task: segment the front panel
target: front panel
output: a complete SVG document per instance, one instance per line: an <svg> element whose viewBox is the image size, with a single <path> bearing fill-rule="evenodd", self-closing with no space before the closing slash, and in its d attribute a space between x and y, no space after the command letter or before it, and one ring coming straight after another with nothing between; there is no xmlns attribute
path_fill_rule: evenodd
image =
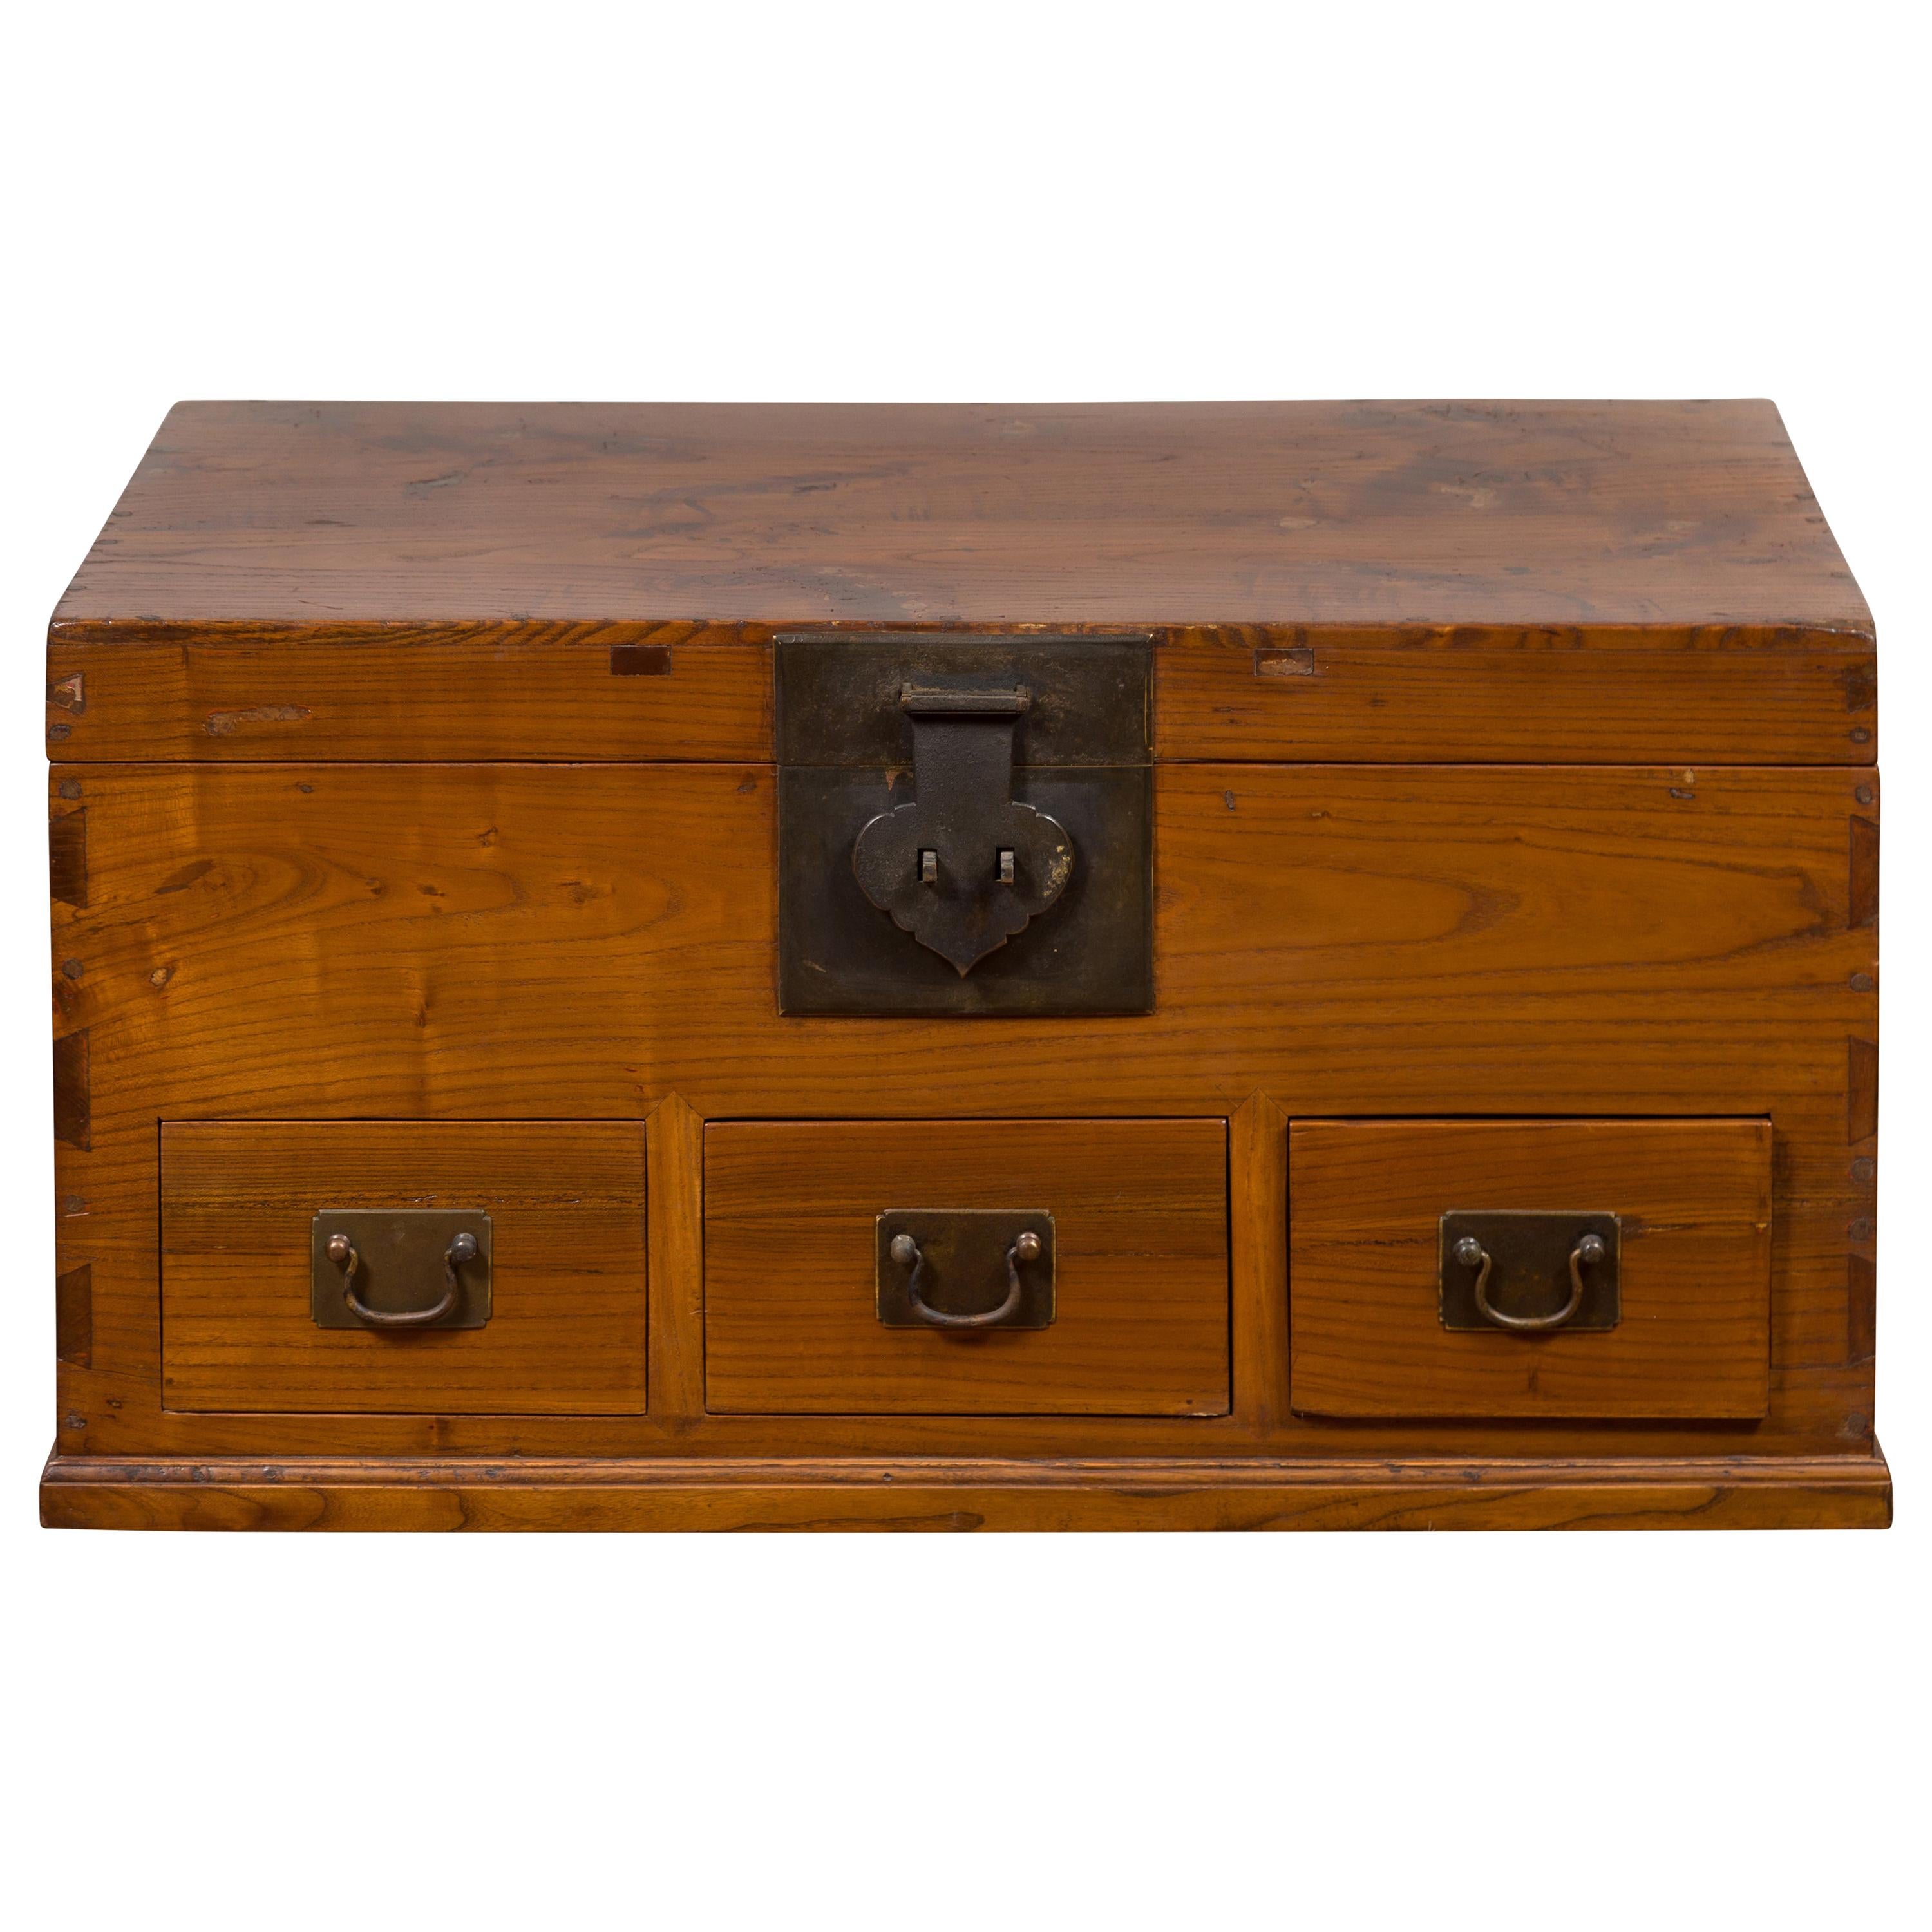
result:
<svg viewBox="0 0 1932 1932"><path fill-rule="evenodd" d="M636 1123L307 1120L166 1120L160 1129L162 1379L166 1407L177 1411L618 1414L642 1412L646 1390L645 1145Z"/></svg>
<svg viewBox="0 0 1932 1932"><path fill-rule="evenodd" d="M1871 775L1846 770L1166 766L1154 769L1154 1008L1143 1015L794 1017L778 1010L775 774L772 765L63 766L53 775L56 814L87 814L55 903L64 1246L86 1270L87 1359L63 1366L64 1444L103 1454L856 1455L1289 1456L1838 1454L1870 1437L1869 1273L1875 1018ZM1561 1144L1540 1122L1748 1122L1754 1162L1769 1136L1768 1215L1733 1203L1725 1226L1752 1225L1754 1288L1712 1330L1723 1360L1686 1400L1465 1398L1418 1357L1426 1390L1371 1399L1372 1426L1288 1364L1318 1333L1318 1304L1300 1304L1288 1252L1324 1209L1288 1182L1286 1124L1369 1120L1514 1122L1526 1175ZM897 1392L855 1352L820 1392L784 1388L782 1306L731 1247L734 1208L713 1165L736 1135L788 1134L832 1166L812 1187L854 1243L886 1208L1044 1208L1054 1201L932 1196L950 1160L883 1192L852 1136L947 1121L1066 1149L1080 1200L1186 1181L1200 1208L1222 1187L1226 1262L1207 1259L1184 1348L1114 1358L1123 1394L972 1390ZM494 1134L555 1199L533 1282L556 1268L576 1285L542 1304L560 1340L501 1355L472 1381L313 1325L309 1227L322 1208L399 1206L474 1174L468 1153L424 1177L440 1134ZM235 1354L233 1295L207 1272L226 1234L182 1216L228 1210L165 1149L232 1134L220 1188L260 1180L253 1136L282 1150L278 1231L245 1251L275 1258L285 1339ZM1105 1138L1135 1120L1228 1143L1226 1170L1115 1161ZM1166 1265L1154 1220L1094 1277L1075 1219L1064 1222L1065 1302ZM496 1348L516 1312L509 1207L497 1216L499 1318L434 1349ZM1429 1208L1649 1207L1457 1185ZM608 1137L594 1187L544 1148L549 1134ZM762 1294L774 1322L758 1367L727 1339ZM870 1250L842 1285L878 1346ZM1687 1248L1657 1284L1677 1294L1714 1292ZM1370 1225L1375 1189L1347 1182L1327 1210ZM818 1266L772 1222L774 1266ZM320 1158L329 1134L355 1150L354 1174Z"/></svg>
<svg viewBox="0 0 1932 1932"><path fill-rule="evenodd" d="M716 1123L706 1135L705 1349L707 1408L719 1412L1210 1416L1226 1413L1229 1393L1226 1132L1220 1120Z"/></svg>
<svg viewBox="0 0 1932 1932"><path fill-rule="evenodd" d="M1761 1419L1768 1405L1774 1130L1769 1120L1434 1120L1295 1122L1290 1132L1292 1387L1298 1408L1336 1416Z"/></svg>

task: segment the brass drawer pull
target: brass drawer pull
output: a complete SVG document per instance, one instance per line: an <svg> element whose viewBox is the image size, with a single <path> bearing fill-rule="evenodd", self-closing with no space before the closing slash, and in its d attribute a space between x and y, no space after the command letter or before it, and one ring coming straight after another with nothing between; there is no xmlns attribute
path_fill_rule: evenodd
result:
<svg viewBox="0 0 1932 1932"><path fill-rule="evenodd" d="M493 1297L492 1217L485 1209L466 1208L322 1208L314 1214L310 1226L310 1316L317 1328L400 1334L480 1329L490 1320ZM440 1266L441 1296L435 1285Z"/></svg>
<svg viewBox="0 0 1932 1932"><path fill-rule="evenodd" d="M1486 1321L1516 1332L1544 1332L1557 1329L1570 1322L1581 1308L1586 1290L1582 1269L1603 1261L1607 1251L1601 1236L1591 1232L1582 1235L1570 1250L1568 1264L1571 1291L1567 1302L1558 1310L1541 1316L1514 1316L1493 1306L1486 1292L1494 1259L1474 1235L1466 1235L1456 1242L1454 1258L1464 1266L1478 1268L1473 1291L1476 1308Z"/></svg>
<svg viewBox="0 0 1932 1932"><path fill-rule="evenodd" d="M893 1237L888 1250L892 1261L911 1270L904 1293L916 1318L930 1325L952 1329L985 1329L1008 1322L1018 1312L1024 1288L1018 1270L1020 1263L1036 1260L1042 1251L1040 1236L1030 1230L1021 1232L1006 1250L1004 1259L1010 1285L1005 1298L996 1308L974 1315L953 1315L932 1308L920 1294L920 1282L925 1264L923 1250L911 1235L902 1233Z"/></svg>
<svg viewBox="0 0 1932 1932"><path fill-rule="evenodd" d="M443 1254L445 1292L440 1300L426 1308L399 1312L383 1312L367 1306L356 1293L355 1279L361 1258L349 1235L338 1232L328 1238L326 1250L328 1259L344 1270L344 1300L358 1319L370 1327L390 1330L426 1328L445 1319L454 1310L462 1288L456 1273L459 1266L475 1259L479 1250L475 1236L465 1230L456 1234Z"/></svg>
<svg viewBox="0 0 1932 1932"><path fill-rule="evenodd" d="M1442 1326L1448 1330L1530 1336L1600 1332L1616 1329L1621 1322L1624 1228L1618 1214L1600 1210L1453 1210L1442 1214L1438 1225L1438 1310Z"/></svg>

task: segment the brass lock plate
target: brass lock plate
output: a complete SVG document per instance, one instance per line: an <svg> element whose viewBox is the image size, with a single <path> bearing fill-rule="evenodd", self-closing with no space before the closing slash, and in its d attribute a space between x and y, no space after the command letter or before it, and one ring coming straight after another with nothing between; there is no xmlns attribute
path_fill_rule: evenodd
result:
<svg viewBox="0 0 1932 1932"><path fill-rule="evenodd" d="M890 1210L878 1216L875 1239L876 1308L880 1323L889 1328L922 1328L958 1334L999 1330L1037 1330L1052 1326L1055 1318L1055 1231L1053 1215L1043 1210Z"/></svg>
<svg viewBox="0 0 1932 1932"><path fill-rule="evenodd" d="M774 646L779 770L779 1010L790 1015L1063 1014L1146 1012L1152 1006L1150 644L1146 638L868 633L782 636Z"/></svg>
<svg viewBox="0 0 1932 1932"><path fill-rule="evenodd" d="M491 1216L483 1210L437 1209L379 1210L323 1210L311 1222L311 1315L320 1328L376 1330L398 1334L482 1328L492 1312ZM473 1254L458 1244L466 1235L474 1245ZM448 1309L427 1319L447 1297Z"/></svg>
<svg viewBox="0 0 1932 1932"><path fill-rule="evenodd" d="M1460 1210L1444 1213L1439 1222L1440 1320L1444 1330L1534 1334L1608 1330L1620 1324L1621 1222L1617 1214L1600 1211Z"/></svg>

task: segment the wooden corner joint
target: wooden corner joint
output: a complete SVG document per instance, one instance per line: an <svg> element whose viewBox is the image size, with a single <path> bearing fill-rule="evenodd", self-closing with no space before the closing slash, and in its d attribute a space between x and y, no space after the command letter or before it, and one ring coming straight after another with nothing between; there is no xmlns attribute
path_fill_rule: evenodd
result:
<svg viewBox="0 0 1932 1932"><path fill-rule="evenodd" d="M58 1273L56 1278L56 1351L58 1360L83 1369L92 1366L93 1300L91 1262Z"/></svg>
<svg viewBox="0 0 1932 1932"><path fill-rule="evenodd" d="M88 1030L84 1028L56 1039L53 1043L54 1123L56 1140L83 1151L91 1151L91 1095Z"/></svg>
<svg viewBox="0 0 1932 1932"><path fill-rule="evenodd" d="M1854 813L1849 819L1848 923L1852 930L1876 924L1880 914L1880 828L1877 820Z"/></svg>
<svg viewBox="0 0 1932 1932"><path fill-rule="evenodd" d="M1879 1055L1876 1042L1852 1037L1846 1041L1846 1128L1848 1143L1854 1144L1875 1138L1878 1125Z"/></svg>
<svg viewBox="0 0 1932 1932"><path fill-rule="evenodd" d="M56 814L49 820L49 884L51 899L78 909L86 909L88 900L88 873L87 844L87 809L84 806L75 810Z"/></svg>

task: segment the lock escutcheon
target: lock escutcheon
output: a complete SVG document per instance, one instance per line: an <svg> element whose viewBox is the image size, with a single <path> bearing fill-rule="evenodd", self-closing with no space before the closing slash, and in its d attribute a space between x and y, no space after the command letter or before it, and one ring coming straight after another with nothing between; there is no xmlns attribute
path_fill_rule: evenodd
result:
<svg viewBox="0 0 1932 1932"><path fill-rule="evenodd" d="M993 633L870 633L781 636L775 643L779 849L778 1005L784 1014L1061 1015L1146 1012L1153 1005L1151 650L1147 638Z"/></svg>
<svg viewBox="0 0 1932 1932"><path fill-rule="evenodd" d="M1025 686L967 689L929 688L908 684L901 689L901 708L913 724L915 800L873 818L860 831L852 854L854 872L868 898L921 944L945 959L962 977L1053 904L1065 890L1075 868L1074 844L1065 828L1048 814L1012 798L1014 728L1032 702Z"/></svg>

